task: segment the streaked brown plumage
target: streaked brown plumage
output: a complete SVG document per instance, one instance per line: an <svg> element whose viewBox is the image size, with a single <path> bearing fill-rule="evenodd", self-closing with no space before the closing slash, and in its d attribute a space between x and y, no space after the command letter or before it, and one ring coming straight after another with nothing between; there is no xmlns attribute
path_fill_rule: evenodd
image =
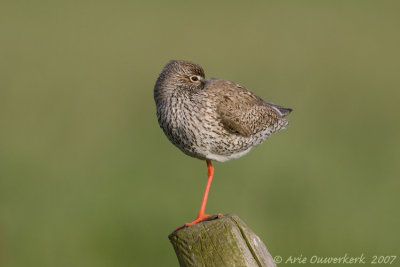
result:
<svg viewBox="0 0 400 267"><path fill-rule="evenodd" d="M272 134L284 128L289 122L283 118L293 110L276 105L263 100L245 88L230 81L212 78L206 81L203 69L198 65L190 62L173 60L166 65L158 78L154 88L154 98L156 103L158 122L169 140L186 154L207 161L210 173L211 159L221 162L240 157L247 153L255 146L260 144ZM209 174L209 184L212 179ZM203 198L204 209L206 203ZM206 189L205 200L208 192Z"/></svg>
<svg viewBox="0 0 400 267"><path fill-rule="evenodd" d="M196 64L185 61L172 61L167 64L157 80L154 90L154 96L157 107L157 113L159 124L170 141L188 155L201 159L207 159L219 161L224 161L239 157L247 153L253 147L261 143L273 133L285 127L289 122L283 118L290 113L291 109L269 103L263 100L245 88L232 82L220 79L205 80L203 69ZM197 77L198 81L191 81L189 77Z"/></svg>

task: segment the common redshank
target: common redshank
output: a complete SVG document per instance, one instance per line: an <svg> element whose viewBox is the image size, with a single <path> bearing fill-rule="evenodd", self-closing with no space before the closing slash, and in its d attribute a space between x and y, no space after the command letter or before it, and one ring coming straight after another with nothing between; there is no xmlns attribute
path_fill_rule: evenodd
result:
<svg viewBox="0 0 400 267"><path fill-rule="evenodd" d="M211 216L204 213L211 183L213 178L214 170L211 161L222 162L241 157L247 153L254 147L260 144L272 134L284 128L289 122L283 118L290 113L292 109L270 103L265 101L247 89L231 81L213 78L206 80L202 67L192 62L177 60L172 60L164 68L158 78L154 88L154 98L156 103L158 122L168 139L183 152L188 155L206 161L208 170L208 179L200 210L196 219L189 223L185 224L177 229L193 225L210 217Z"/></svg>

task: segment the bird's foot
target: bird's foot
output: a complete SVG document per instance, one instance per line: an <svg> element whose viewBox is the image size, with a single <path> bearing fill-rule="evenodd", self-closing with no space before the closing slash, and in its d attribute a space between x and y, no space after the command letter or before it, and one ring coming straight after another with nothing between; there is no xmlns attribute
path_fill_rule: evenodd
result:
<svg viewBox="0 0 400 267"><path fill-rule="evenodd" d="M174 232L175 232L183 228L191 226L203 221L205 221L217 219L222 217L223 215L220 213L219 213L212 215L213 216L206 214L202 214L204 215L199 216L194 220L192 222L186 223L183 225L174 230Z"/></svg>

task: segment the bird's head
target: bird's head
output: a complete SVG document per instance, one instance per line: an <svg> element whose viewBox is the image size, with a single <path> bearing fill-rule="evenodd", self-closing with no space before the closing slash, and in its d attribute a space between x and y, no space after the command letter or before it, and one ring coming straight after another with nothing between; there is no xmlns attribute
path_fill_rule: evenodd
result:
<svg viewBox="0 0 400 267"><path fill-rule="evenodd" d="M170 93L177 93L177 91L184 93L190 93L199 90L203 89L205 84L205 76L204 71L201 66L194 63L188 61L176 60L172 60L165 66L158 79L155 86L155 95L161 93L161 94L169 92Z"/></svg>

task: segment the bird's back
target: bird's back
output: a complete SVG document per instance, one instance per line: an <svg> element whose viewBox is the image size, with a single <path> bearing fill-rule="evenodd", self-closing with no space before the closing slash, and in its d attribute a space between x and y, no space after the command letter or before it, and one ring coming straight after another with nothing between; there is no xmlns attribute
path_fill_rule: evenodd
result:
<svg viewBox="0 0 400 267"><path fill-rule="evenodd" d="M288 121L283 118L291 112L291 109L276 105L265 101L247 89L235 83L221 79L211 79L207 82L204 90L209 92L215 95L218 102L216 111L221 122L227 130L233 134L237 134L246 137L250 137L265 131L270 134L279 130L288 124Z"/></svg>

